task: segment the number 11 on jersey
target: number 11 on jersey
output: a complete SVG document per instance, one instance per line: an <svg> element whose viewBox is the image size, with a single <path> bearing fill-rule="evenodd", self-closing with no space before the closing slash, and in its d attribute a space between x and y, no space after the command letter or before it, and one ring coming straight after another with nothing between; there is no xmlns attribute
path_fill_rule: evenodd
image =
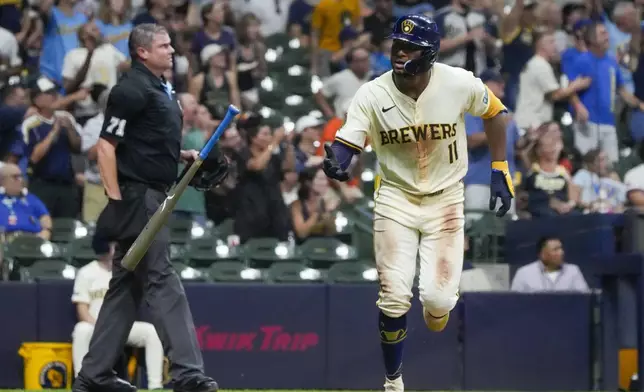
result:
<svg viewBox="0 0 644 392"><path fill-rule="evenodd" d="M451 164L458 160L459 159L458 154L457 146L457 142L456 140L454 141L448 145L449 159L449 163Z"/></svg>

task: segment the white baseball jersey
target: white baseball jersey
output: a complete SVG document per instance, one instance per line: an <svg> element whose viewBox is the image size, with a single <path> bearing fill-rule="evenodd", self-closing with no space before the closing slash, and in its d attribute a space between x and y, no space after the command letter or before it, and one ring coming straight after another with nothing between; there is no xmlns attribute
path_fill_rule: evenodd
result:
<svg viewBox="0 0 644 392"><path fill-rule="evenodd" d="M105 268L97 261L92 261L78 270L75 280L72 298L72 303L85 303L89 305L89 314L96 319L103 302L104 297L109 287L109 283L113 273Z"/></svg>
<svg viewBox="0 0 644 392"><path fill-rule="evenodd" d="M464 116L466 112L484 119L494 117L505 108L480 79L476 78L471 72L436 62L432 68L429 84L416 101L400 92L394 83L392 70L362 86L352 100L345 123L336 135L336 140L361 151L368 137L379 161L381 181L415 195L425 195L440 191L458 182L465 176L468 166L466 131L464 127Z"/></svg>

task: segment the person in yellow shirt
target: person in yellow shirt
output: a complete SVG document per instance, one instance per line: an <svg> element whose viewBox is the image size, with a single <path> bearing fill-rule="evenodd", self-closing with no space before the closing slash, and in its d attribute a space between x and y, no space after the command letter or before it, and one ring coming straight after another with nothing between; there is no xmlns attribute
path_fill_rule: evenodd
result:
<svg viewBox="0 0 644 392"><path fill-rule="evenodd" d="M360 0L321 0L313 11L311 24L312 36L312 48L311 69L312 73L321 77L325 77L331 75L329 64L331 55L342 48L340 40L340 32L347 26L352 26L360 31L359 26L361 22L361 13Z"/></svg>

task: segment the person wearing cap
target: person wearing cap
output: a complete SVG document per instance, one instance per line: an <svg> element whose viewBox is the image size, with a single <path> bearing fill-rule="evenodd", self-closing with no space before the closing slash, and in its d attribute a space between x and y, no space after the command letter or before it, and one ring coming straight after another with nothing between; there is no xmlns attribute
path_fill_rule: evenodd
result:
<svg viewBox="0 0 644 392"><path fill-rule="evenodd" d="M115 250L115 243L109 241L98 232L92 237L92 248L98 258L79 269L75 278L71 301L75 306L78 320L72 332L72 358L75 376L77 377L82 367L82 362L89 349L91 339L95 329L95 325L112 277L113 261ZM145 348L145 357L148 389L163 389L163 375L164 353L163 346L153 325L147 322L135 321L132 326L127 337L127 346Z"/></svg>
<svg viewBox="0 0 644 392"><path fill-rule="evenodd" d="M505 15L502 20L499 33L503 43L503 57L502 72L506 81L505 94L505 98L504 103L508 109L514 110L516 106L516 100L518 95L519 81L520 74L524 66L534 54L533 45L533 32L536 22L535 9L537 5L537 1L533 0L516 0L509 14Z"/></svg>
<svg viewBox="0 0 644 392"><path fill-rule="evenodd" d="M463 180L465 185L465 218L469 222L481 219L482 214L474 212L466 212L470 210L485 210L488 206L490 197L489 174L489 168L491 164L491 157L483 119L465 113L465 129L467 136L468 160L468 170ZM514 120L510 117L506 129L506 153L510 176L514 178L516 174L515 158L515 147L519 140L519 131ZM502 100L504 96L505 81L501 74L493 69L487 69L481 73L480 78L492 93ZM514 213L516 209L514 200L509 213ZM519 183L515 179L515 184Z"/></svg>
<svg viewBox="0 0 644 392"><path fill-rule="evenodd" d="M584 18L576 21L571 28L571 32L573 41L572 45L565 50L561 55L560 63L561 71L565 74L570 68L580 54L587 51L587 47L584 39L585 29L594 22L588 18Z"/></svg>
<svg viewBox="0 0 644 392"><path fill-rule="evenodd" d="M228 61L228 55L225 47L213 43L206 46L201 50L200 56L203 71L194 76L190 81L188 92L197 98L199 102L211 107L221 103L232 104L239 108L241 107L240 94L235 75L229 70Z"/></svg>
<svg viewBox="0 0 644 392"><path fill-rule="evenodd" d="M134 392L137 388L113 374L112 368L123 350L137 313L137 306L144 298L159 336L168 353L175 392L213 392L218 390L217 382L205 375L202 353L199 347L191 311L180 278L173 267L169 256L170 236L167 226L161 229L133 271L123 268L121 261L152 216L166 199L168 191L177 180L178 162L193 163L198 156L197 150L181 150L183 114L175 92L164 76L172 67L172 56L174 52L168 31L160 25L142 23L134 27L129 38L132 66L110 91L103 126L97 147L98 165L108 202L98 219L96 226L111 241L116 242L111 281L95 325L89 350L83 359L81 370L72 387L73 392L86 392L100 390L115 392ZM227 166L220 158L219 150L214 148L207 159L220 171L225 171ZM219 180L209 182L208 187L216 185Z"/></svg>
<svg viewBox="0 0 644 392"><path fill-rule="evenodd" d="M81 153L81 138L79 134L80 128L71 114L67 112L54 110L58 96L58 88L52 81L44 77L40 77L35 83L31 90L32 104L36 109L36 113L26 118L22 124L22 133L24 145L24 156L28 157L29 162L30 190L42 200L49 210L53 218L77 218L80 211L79 189L76 184L74 169L72 165L72 154Z"/></svg>
<svg viewBox="0 0 644 392"><path fill-rule="evenodd" d="M298 174L306 168L322 165L323 157L316 155L316 149L320 142L321 133L324 122L321 118L315 117L310 115L306 115L298 119L295 125L295 129L296 134L294 139L296 162L295 170Z"/></svg>
<svg viewBox="0 0 644 392"><path fill-rule="evenodd" d="M560 57L557 47L554 34L549 32L535 35L535 54L526 65L520 76L519 92L516 107L515 119L518 127L524 129L535 128L545 123L553 120L554 102L570 99L573 95L587 88L591 82L590 78L582 76L570 81L566 87L561 87L555 75L553 64L557 63Z"/></svg>

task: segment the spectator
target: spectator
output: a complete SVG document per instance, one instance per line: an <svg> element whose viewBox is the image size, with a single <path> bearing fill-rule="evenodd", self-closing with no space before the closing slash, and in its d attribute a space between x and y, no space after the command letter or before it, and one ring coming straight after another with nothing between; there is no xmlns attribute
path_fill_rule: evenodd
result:
<svg viewBox="0 0 644 392"><path fill-rule="evenodd" d="M246 134L247 146L242 155L246 164L240 176L238 199L235 221L235 232L240 238L240 243L245 243L249 238L266 237L275 237L283 241L287 241L290 224L286 207L283 201L280 186L283 172L294 170L295 161L293 145L289 143L283 143L285 134L283 128L279 128L272 132L269 126L262 124L263 119L258 114L251 114L242 117L238 124Z"/></svg>
<svg viewBox="0 0 644 392"><path fill-rule="evenodd" d="M565 74L567 74L579 55L587 51L587 47L584 39L585 33L585 29L592 24L592 20L588 19L581 19L574 23L571 29L572 39L572 45L565 50L561 55L561 59L560 63L561 67L561 71Z"/></svg>
<svg viewBox="0 0 644 392"><path fill-rule="evenodd" d="M481 13L469 9L469 1L459 0L452 0L451 5L438 10L435 19L441 33L440 51L441 61L449 65L466 69L478 75L486 68L487 60L487 46L494 46L494 38L490 37L485 28L487 18Z"/></svg>
<svg viewBox="0 0 644 392"><path fill-rule="evenodd" d="M109 243L98 235L94 235L92 242L92 247L98 258L79 269L74 284L73 294L71 300L76 308L77 322L72 333L72 356L75 377L79 375L82 365L82 361L88 351L95 324L112 276L112 266L116 243ZM135 321L132 326L127 339L127 345L135 347L145 348L145 354L148 388L153 389L163 389L163 375L164 353L162 344L154 326L147 322Z"/></svg>
<svg viewBox="0 0 644 392"><path fill-rule="evenodd" d="M321 119L308 115L299 119L295 124L295 131L296 133L294 142L295 146L295 152L296 162L295 169L296 173L300 173L306 169L312 167L319 167L322 163L324 157L316 155L316 150L320 143L323 122Z"/></svg>
<svg viewBox="0 0 644 392"><path fill-rule="evenodd" d="M230 1L231 9L238 18L247 13L254 13L259 18L260 26L260 32L262 37L268 37L274 34L286 32L289 6L292 0L274 0L270 1L260 0L246 0L244 1Z"/></svg>
<svg viewBox="0 0 644 392"><path fill-rule="evenodd" d="M536 12L541 33L545 33L552 34L554 39L556 51L560 55L568 46L568 35L562 28L562 10L559 4L553 0L546 0L539 5Z"/></svg>
<svg viewBox="0 0 644 392"><path fill-rule="evenodd" d="M543 237L538 241L537 248L539 259L518 269L512 281L511 290L513 291L527 293L550 292L560 292L564 291L585 293L590 291L582 273L577 265L564 262L564 250L560 239L555 237Z"/></svg>
<svg viewBox="0 0 644 392"><path fill-rule="evenodd" d="M509 109L515 110L516 101L518 93L520 73L524 66L534 54L533 45L533 33L536 22L535 9L537 2L533 0L516 0L509 14L502 18L500 26L500 37L503 41L503 62L502 71L506 79L505 99L504 102Z"/></svg>
<svg viewBox="0 0 644 392"><path fill-rule="evenodd" d="M112 44L128 59L130 58L128 43L129 35L133 27L130 15L131 13L131 5L130 0L102 0L98 13L98 16L95 22L106 41Z"/></svg>
<svg viewBox="0 0 644 392"><path fill-rule="evenodd" d="M548 123L541 126L538 130L539 137L535 146L531 169L524 182L523 189L528 193L528 211L533 218L554 216L568 214L574 211L577 204L578 193L571 181L570 175L566 169L558 163L560 154L563 149L563 142L561 138L561 131L556 123Z"/></svg>
<svg viewBox="0 0 644 392"><path fill-rule="evenodd" d="M149 23L169 25L171 10L171 5L169 0L145 0L145 6L142 10L132 21L133 26L145 23ZM170 29L171 32L174 29Z"/></svg>
<svg viewBox="0 0 644 392"><path fill-rule="evenodd" d="M50 239L52 224L52 219L46 207L38 197L29 192L25 186L24 177L19 167L14 164L8 163L0 167L0 226L3 230L6 238L12 238L17 235L24 234L28 234L37 235L46 240Z"/></svg>
<svg viewBox="0 0 644 392"><path fill-rule="evenodd" d="M580 205L586 212L595 213L622 213L626 198L626 188L624 184L610 177L607 157L605 153L598 149L593 149L584 156L584 167L576 172L572 180L575 185L580 188Z"/></svg>
<svg viewBox="0 0 644 392"><path fill-rule="evenodd" d="M28 109L28 100L26 91L21 84L16 83L5 86L1 91L2 103L0 106L0 159L10 161L17 163L17 158L11 156L11 147L18 141L22 139L22 135L20 131L20 127Z"/></svg>
<svg viewBox="0 0 644 392"><path fill-rule="evenodd" d="M250 109L256 106L259 102L259 97L257 86L259 82L267 73L267 68L265 59L266 47L260 40L259 31L260 23L258 18L253 13L247 13L239 21L237 27L237 34L239 46L237 52L237 75L238 87L240 91L242 107Z"/></svg>
<svg viewBox="0 0 644 392"><path fill-rule="evenodd" d="M239 90L234 72L229 70L227 59L229 56L227 50L223 47L217 44L208 44L201 52L201 61L206 67L203 72L199 73L192 78L189 88L189 93L198 99L199 102L209 107L230 103L239 107L241 106Z"/></svg>
<svg viewBox="0 0 644 392"><path fill-rule="evenodd" d="M612 16L612 20L604 13L601 19L608 33L609 41L609 54L614 58L621 67L624 85L632 93L634 89L631 72L628 67L630 60L631 48L630 46L632 34L638 34L640 27L640 19L639 12L631 1L618 1L613 8Z"/></svg>
<svg viewBox="0 0 644 392"><path fill-rule="evenodd" d="M573 98L573 103L576 114L576 120L574 124L575 140L575 147L583 155L592 149L599 147L606 152L612 164L618 161L618 143L615 122L615 93L617 92L622 99L632 107L643 110L644 103L634 96L624 87L624 83L619 66L614 58L607 53L609 46L608 33L604 24L596 22L587 27L585 38L589 51L585 53L580 54L568 73L568 79L573 80L580 76L590 77L592 81L589 88L580 93L578 99Z"/></svg>
<svg viewBox="0 0 644 392"><path fill-rule="evenodd" d="M201 128L197 126L197 115L200 109L195 97L187 93L182 93L179 97L180 102L183 112L183 122L184 126L183 131L182 150L201 150L206 142L206 137L210 130ZM192 187L188 187L184 192L178 201L174 211L174 216L184 219L189 219L197 222L204 226L206 222L206 214L205 197L204 193ZM179 174L183 171L185 166L184 164L179 164Z"/></svg>
<svg viewBox="0 0 644 392"><path fill-rule="evenodd" d="M535 36L535 54L526 65L520 76L519 92L516 107L516 121L519 128L527 129L533 127L537 127L544 123L553 121L554 101L566 100L576 93L585 89L590 85L591 81L589 77L579 77L571 82L567 86L562 88L557 81L552 65L559 61L559 53L556 47L555 37L551 32Z"/></svg>
<svg viewBox="0 0 644 392"><path fill-rule="evenodd" d="M446 6L449 0L433 0L429 2L425 0L394 0L394 14L397 18L407 14L416 13L420 13L432 16L436 8L443 8L441 7Z"/></svg>
<svg viewBox="0 0 644 392"><path fill-rule="evenodd" d="M644 101L644 51L641 50L644 45L644 41L641 40L641 31L636 38L640 43L640 47L634 48L632 52L633 58L631 65L633 72L634 94L639 100ZM639 143L644 141L644 112L635 107L631 112L630 121L630 135L634 143ZM644 31L644 26L642 28Z"/></svg>
<svg viewBox="0 0 644 392"><path fill-rule="evenodd" d="M25 154L28 158L31 172L30 190L43 201L53 218L77 218L79 210L79 196L71 161L71 153L81 153L81 139L78 132L79 126L69 112L54 111L53 107L57 98L57 91L55 85L49 80L45 78L39 78L31 91L33 104L36 108L37 113L26 118L22 125L22 133L24 138Z"/></svg>
<svg viewBox="0 0 644 392"><path fill-rule="evenodd" d="M299 176L298 172L294 170L292 171L289 170L284 172L283 178L280 184L283 199L286 206L290 207L294 201L298 200L298 193L300 188L299 183Z"/></svg>
<svg viewBox="0 0 644 392"><path fill-rule="evenodd" d="M364 33L370 34L369 35L371 46L375 49L380 49L383 42L387 37L392 28L396 18L393 14L393 0L375 0L373 13L364 19Z"/></svg>
<svg viewBox="0 0 644 392"><path fill-rule="evenodd" d="M83 89L89 90L93 84L99 84L111 88L117 83L119 71L124 70L129 66L124 55L112 44L105 41L97 25L93 22L88 22L79 29L79 39L82 46L68 52L64 59L62 74L66 93L70 94ZM87 120L99 113L96 103L88 93L85 99L75 102L74 118L83 126Z"/></svg>
<svg viewBox="0 0 644 392"><path fill-rule="evenodd" d="M325 117L331 118L337 116L341 113L341 109L345 103L351 100L359 88L371 78L369 52L361 47L350 51L347 57L348 68L333 75L326 80L321 90L315 93L315 99ZM327 102L332 98L332 103Z"/></svg>
<svg viewBox="0 0 644 392"><path fill-rule="evenodd" d="M62 71L64 59L67 53L79 46L79 41L77 32L89 19L83 14L74 10L75 0L59 0L54 4L54 0L44 0L40 2L40 9L45 21L45 26L44 37L42 45L42 54L40 58L40 72L45 76L57 83L62 85L63 80Z"/></svg>
<svg viewBox="0 0 644 392"><path fill-rule="evenodd" d="M329 236L335 234L335 220L333 215L339 204L337 201L331 202L325 202L325 196L329 190L327 178L323 171L320 167L312 167L300 172L299 179L298 200L293 201L290 207L291 216L294 232L299 243L303 242L308 238Z"/></svg>
<svg viewBox="0 0 644 392"><path fill-rule="evenodd" d="M102 90L96 89L99 113L88 120L82 129L80 134L81 138L81 151L85 155L88 164L84 174L85 182L83 189L82 218L84 222L96 222L101 212L107 204L108 199L105 193L98 166L97 157L97 143L99 139L104 120L104 114L107 105L110 89L104 86Z"/></svg>
<svg viewBox="0 0 644 392"><path fill-rule="evenodd" d="M625 174L624 180L627 190L627 196L629 205L638 208L644 208L644 143L641 143L639 149L639 155L642 163L631 169Z"/></svg>
<svg viewBox="0 0 644 392"><path fill-rule="evenodd" d="M210 64L204 59L203 50L208 46L212 44L217 44L226 55L227 59L226 65L226 69L236 74L236 59L237 39L235 35L234 30L224 25L224 10L222 2L217 1L206 4L201 10L201 15L204 27L197 32L194 37L192 43L192 62L194 68L208 68Z"/></svg>
<svg viewBox="0 0 644 392"><path fill-rule="evenodd" d="M354 30L359 31L360 19L360 4L359 0L347 0L343 1L329 0L320 0L313 11L311 23L311 72L323 79L331 75L331 58L333 54L341 49L340 33L346 27L352 27Z"/></svg>
<svg viewBox="0 0 644 392"><path fill-rule="evenodd" d="M491 158L483 121L480 117L476 117L466 114L465 119L465 127L467 135L469 169L464 179L465 187L465 210L485 210L489 204L489 182ZM511 175L514 176L516 171L515 162L515 146L519 139L519 132L514 120L509 120L506 130L506 139L507 143L506 150ZM497 71L487 70L482 73L480 78L499 99L504 99L504 79ZM465 217L469 220L476 220L482 218L480 213L471 212ZM512 205L513 214L516 206Z"/></svg>
<svg viewBox="0 0 644 392"><path fill-rule="evenodd" d="M310 45L311 31L311 19L317 0L293 0L289 8L287 26L287 32L290 38L298 38L303 47L307 47Z"/></svg>
<svg viewBox="0 0 644 392"><path fill-rule="evenodd" d="M20 56L19 44L15 35L10 31L0 27L0 65L5 69L0 72L0 77L3 78L19 74L21 70L22 60Z"/></svg>
<svg viewBox="0 0 644 392"><path fill-rule="evenodd" d="M389 39L384 39L381 43L379 47L371 54L371 70L374 77L379 76L386 72L392 70L391 59L391 51L393 40Z"/></svg>

